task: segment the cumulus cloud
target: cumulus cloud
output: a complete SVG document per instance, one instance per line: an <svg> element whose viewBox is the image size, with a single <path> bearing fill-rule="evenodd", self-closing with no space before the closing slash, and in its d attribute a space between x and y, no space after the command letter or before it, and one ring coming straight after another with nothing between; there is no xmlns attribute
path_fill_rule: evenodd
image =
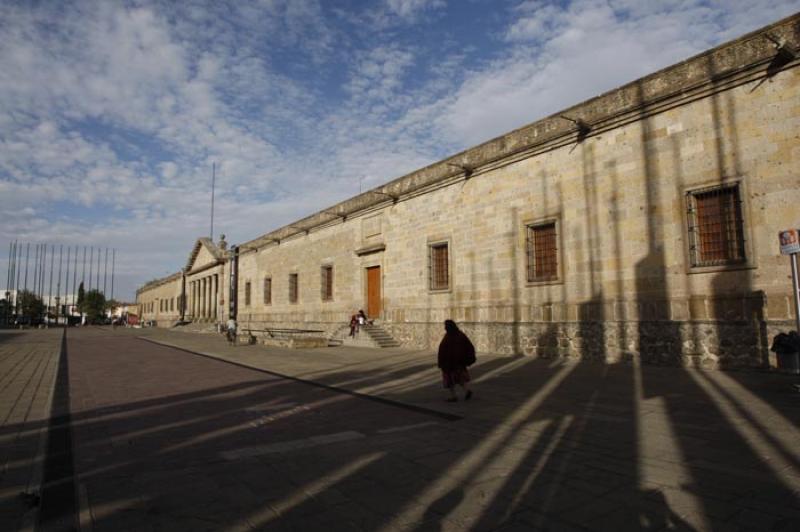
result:
<svg viewBox="0 0 800 532"><path fill-rule="evenodd" d="M209 233L211 163L217 163L216 228L235 242L250 239L381 183L708 48L792 12L792 0L667 0L663 2L596 0L447 3L443 0L377 0L354 11L316 0L282 0L201 2L76 0L69 3L0 3L0 184L0 243L14 239L118 247L121 294L131 297L138 283L181 268L194 238Z"/></svg>

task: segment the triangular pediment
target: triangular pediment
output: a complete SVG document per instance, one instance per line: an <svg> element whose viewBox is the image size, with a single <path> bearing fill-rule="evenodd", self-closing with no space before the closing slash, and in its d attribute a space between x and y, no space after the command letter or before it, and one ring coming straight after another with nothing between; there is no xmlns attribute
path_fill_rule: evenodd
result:
<svg viewBox="0 0 800 532"><path fill-rule="evenodd" d="M185 271L189 272L209 266L218 264L224 261L225 253L221 250L208 238L204 237L197 240L188 259Z"/></svg>

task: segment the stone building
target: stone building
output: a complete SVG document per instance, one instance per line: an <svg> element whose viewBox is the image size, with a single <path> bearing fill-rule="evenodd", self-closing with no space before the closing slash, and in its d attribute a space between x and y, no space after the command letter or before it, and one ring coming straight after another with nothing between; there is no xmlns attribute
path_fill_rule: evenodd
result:
<svg viewBox="0 0 800 532"><path fill-rule="evenodd" d="M254 328L312 328L339 335L353 312L361 308L406 348L433 348L441 338L443 320L450 317L462 325L480 351L550 357L569 357L707 366L760 366L767 363L769 338L779 329L792 328L794 312L788 259L779 254L778 230L800 226L800 58L800 15L796 15L385 184L226 251L200 238L183 273L143 287L137 295L144 308L144 319L176 318L177 311L159 314L157 300L187 295L186 319L221 320L232 310L241 325Z"/></svg>

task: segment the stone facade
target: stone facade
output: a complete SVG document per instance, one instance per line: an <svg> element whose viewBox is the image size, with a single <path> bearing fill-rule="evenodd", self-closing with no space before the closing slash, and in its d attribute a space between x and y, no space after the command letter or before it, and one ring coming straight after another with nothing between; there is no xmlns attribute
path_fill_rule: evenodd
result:
<svg viewBox="0 0 800 532"><path fill-rule="evenodd" d="M788 260L779 254L777 231L800 225L800 69L788 50L800 48L800 16L793 17L405 176L239 246L238 320L249 327L318 329L332 335L344 327L354 310L369 307L371 290L374 317L405 347L431 349L441 340L443 319L454 318L474 338L479 351L550 357L572 357L714 367L767 365L769 339L778 329L791 327L793 316ZM724 222L739 232L724 243L727 259L712 261L700 254L710 243L707 229L699 228L701 201L719 196L729 198L737 220ZM532 263L543 259L533 251L531 235L542 226L552 231L554 263L546 278L537 278ZM230 273L218 258L215 267L225 280ZM434 259L434 248L443 249L447 260ZM775 39L789 43L780 51L771 43ZM297 301L291 299L290 286L297 286ZM322 281L333 274L332 290Z"/></svg>
<svg viewBox="0 0 800 532"><path fill-rule="evenodd" d="M182 295L181 283L182 273L177 273L165 278L153 281L145 285L137 291L137 299L136 304L140 321L153 323L160 326L169 326L180 319Z"/></svg>

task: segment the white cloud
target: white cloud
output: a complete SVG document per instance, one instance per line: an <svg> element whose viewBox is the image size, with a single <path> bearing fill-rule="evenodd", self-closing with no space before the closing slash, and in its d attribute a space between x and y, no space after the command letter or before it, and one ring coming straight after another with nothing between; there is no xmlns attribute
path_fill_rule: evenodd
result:
<svg viewBox="0 0 800 532"><path fill-rule="evenodd" d="M235 242L250 239L358 193L359 185L369 188L705 49L791 12L793 1L737 0L641 2L630 0L575 0L571 2L518 2L503 12L493 1L483 4L485 22L492 55L450 30L443 0L380 0L360 13L337 11L316 0L264 0L260 2L152 1L135 3L79 1L68 4L0 4L0 176L0 238L125 248L120 254L121 289L132 295L135 285L181 267L195 237L209 232L211 162L217 162L216 228Z"/></svg>
<svg viewBox="0 0 800 532"><path fill-rule="evenodd" d="M441 8L445 6L445 2L442 0L387 0L387 6L389 10L403 18L409 19L414 17L421 12Z"/></svg>

